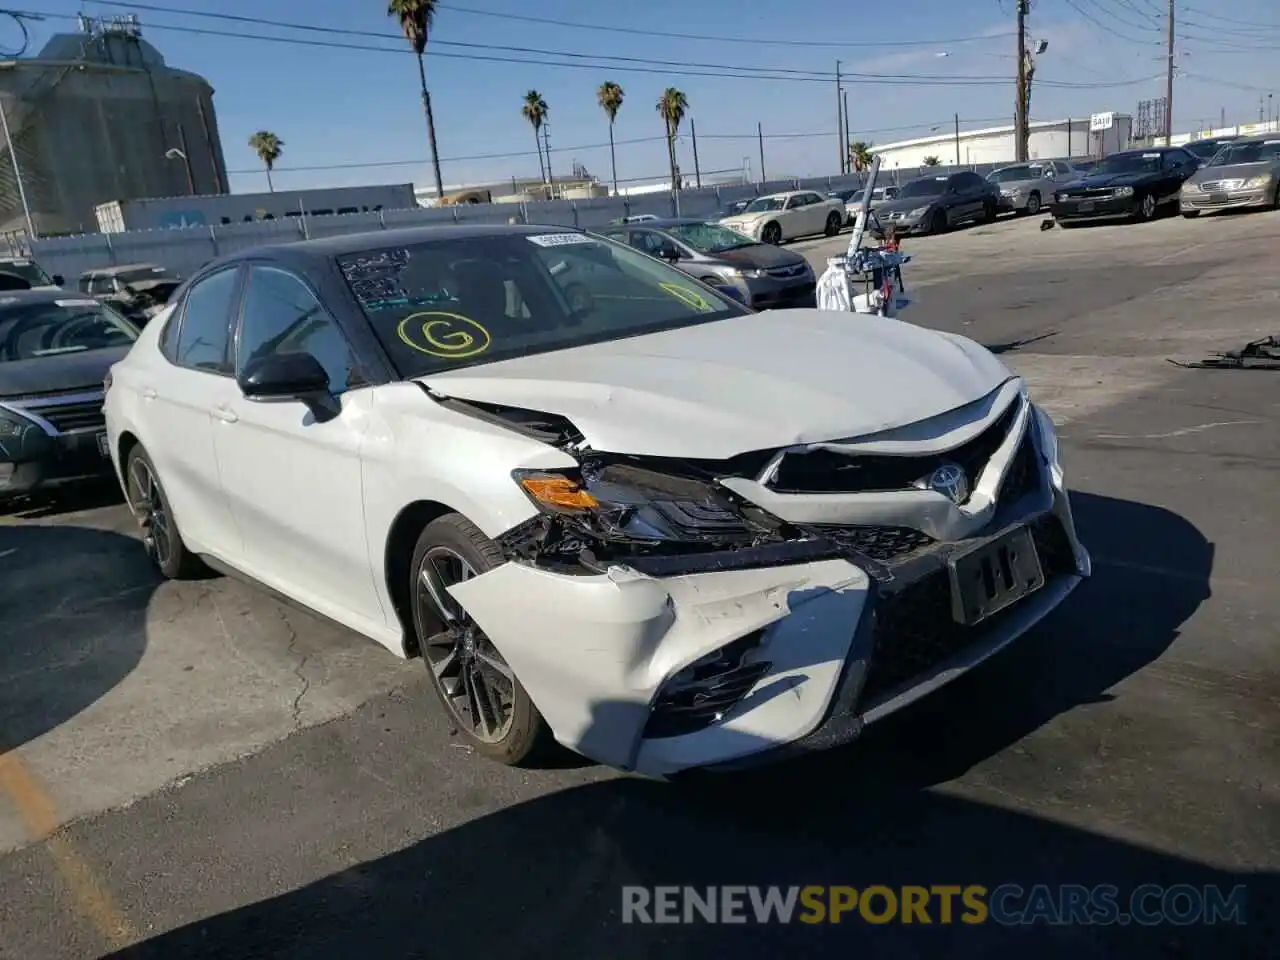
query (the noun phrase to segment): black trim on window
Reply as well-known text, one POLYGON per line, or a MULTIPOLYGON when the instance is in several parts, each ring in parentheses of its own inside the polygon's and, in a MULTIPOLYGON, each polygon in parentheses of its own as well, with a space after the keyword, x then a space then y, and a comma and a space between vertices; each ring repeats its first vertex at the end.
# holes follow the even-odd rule
POLYGON ((230 378, 234 378, 234 368, 230 361, 230 348, 233 318, 238 318, 245 281, 245 274, 242 263, 233 262, 194 277, 185 289, 169 323, 177 324, 173 342, 175 353, 174 357, 160 351, 173 366, 194 372, 230 378), (234 284, 225 321, 227 328, 227 339, 224 345, 221 368, 197 367, 182 363, 176 356, 177 345, 180 343, 190 294, 212 278, 228 271, 237 271, 238 275, 234 284))

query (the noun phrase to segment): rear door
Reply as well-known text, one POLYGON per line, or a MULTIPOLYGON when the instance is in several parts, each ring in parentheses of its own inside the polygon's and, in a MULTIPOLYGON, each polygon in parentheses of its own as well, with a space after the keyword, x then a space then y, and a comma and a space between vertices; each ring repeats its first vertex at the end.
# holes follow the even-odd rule
POLYGON ((180 529, 192 550, 210 553, 234 563, 240 554, 240 535, 224 493, 214 440, 215 426, 214 412, 229 384, 234 388, 229 346, 233 309, 238 300, 240 272, 237 264, 203 277, 189 289, 165 330, 160 349, 168 364, 159 364, 140 379, 141 409, 139 420, 142 444, 153 462, 180 529))

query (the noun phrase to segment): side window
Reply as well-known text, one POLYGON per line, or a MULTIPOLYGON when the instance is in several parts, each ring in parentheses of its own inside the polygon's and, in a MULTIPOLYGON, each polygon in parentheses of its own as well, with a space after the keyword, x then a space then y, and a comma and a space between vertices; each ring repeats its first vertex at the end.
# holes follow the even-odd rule
POLYGON ((91 295, 94 291, 94 284, 92 279, 88 277, 80 277, 78 283, 80 292, 91 295))
POLYGON ((173 362, 177 362, 177 342, 180 323, 180 312, 175 310, 170 315, 160 336, 159 348, 163 356, 173 362))
POLYGON ((250 361, 277 353, 308 353, 315 357, 328 373, 330 390, 338 394, 363 384, 350 347, 338 324, 306 286, 295 276, 274 267, 254 266, 250 270, 245 294, 237 353, 236 372, 238 376, 250 361))
POLYGON ((236 291, 238 268, 232 267, 213 274, 193 286, 186 296, 174 359, 178 364, 200 370, 219 373, 229 373, 228 349, 232 302, 236 291))
POLYGON ((663 242, 660 236, 650 231, 632 231, 632 238, 631 245, 648 254, 656 256, 663 247, 663 242))
POLYGON ((618 243, 625 244, 629 244, 633 245, 629 237, 629 232, 624 230, 615 230, 611 231, 603 231, 602 235, 618 243))

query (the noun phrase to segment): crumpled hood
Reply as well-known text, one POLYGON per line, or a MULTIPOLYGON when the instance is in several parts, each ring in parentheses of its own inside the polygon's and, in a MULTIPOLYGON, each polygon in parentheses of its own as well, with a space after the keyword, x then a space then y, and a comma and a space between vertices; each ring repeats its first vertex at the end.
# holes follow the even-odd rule
POLYGON ((938 333, 895 320, 810 309, 769 311, 660 333, 524 357, 418 378, 438 395, 561 415, 571 420, 595 450, 639 455, 715 459, 790 445, 851 438, 915 423, 982 398, 1012 376, 1004 365, 986 349, 963 337, 938 333))
POLYGON ((739 214, 721 219, 718 224, 739 231, 749 230, 767 218, 775 216, 784 211, 768 211, 760 213, 739 214))

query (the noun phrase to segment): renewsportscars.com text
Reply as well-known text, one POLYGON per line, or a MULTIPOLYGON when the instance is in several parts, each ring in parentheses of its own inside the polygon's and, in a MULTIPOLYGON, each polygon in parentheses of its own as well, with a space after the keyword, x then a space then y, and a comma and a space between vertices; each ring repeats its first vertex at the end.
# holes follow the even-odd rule
POLYGON ((884 886, 722 886, 718 887, 630 886, 622 887, 622 922, 650 924, 789 924, 835 924, 846 922, 874 924, 1125 925, 1246 924, 1247 889, 1241 885, 1228 890, 1214 886, 1145 884, 1123 893, 1117 885, 1034 885, 1005 884, 990 888, 982 885, 884 886))

